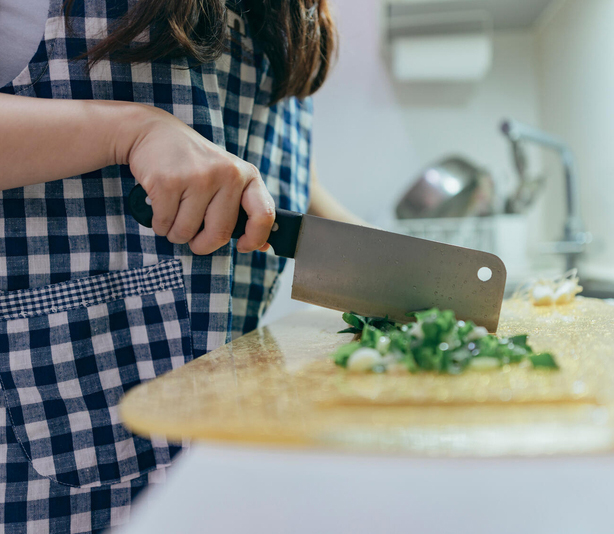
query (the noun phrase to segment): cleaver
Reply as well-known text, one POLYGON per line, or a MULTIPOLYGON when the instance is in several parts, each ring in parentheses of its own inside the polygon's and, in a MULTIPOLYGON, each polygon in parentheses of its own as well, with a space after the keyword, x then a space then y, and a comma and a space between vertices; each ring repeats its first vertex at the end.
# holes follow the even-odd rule
MULTIPOLYGON (((275 223, 268 240, 276 255, 296 260, 291 298, 304 302, 345 312, 351 312, 370 317, 385 317, 398 322, 410 322, 409 313, 435 307, 453 310, 459 320, 470 320, 494 333, 497 329, 506 281, 506 269, 501 259, 493 254, 302 214, 277 208, 275 223)), ((129 208, 136 222, 151 229, 153 212, 144 189, 138 184, 129 194, 129 208)), ((231 237, 238 238, 244 234, 248 214, 241 208, 237 224, 231 237)))

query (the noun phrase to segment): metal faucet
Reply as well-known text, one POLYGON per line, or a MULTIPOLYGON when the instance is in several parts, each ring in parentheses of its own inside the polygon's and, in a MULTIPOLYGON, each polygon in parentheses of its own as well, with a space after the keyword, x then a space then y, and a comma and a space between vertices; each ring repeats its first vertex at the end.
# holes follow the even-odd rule
POLYGON ((537 129, 509 119, 503 123, 501 127, 502 131, 511 141, 519 173, 524 174, 525 170, 525 159, 522 148, 522 142, 531 142, 558 152, 564 168, 566 188, 566 202, 567 212, 562 241, 546 244, 544 248, 546 252, 565 255, 566 260, 566 269, 570 270, 577 267, 578 256, 584 252, 587 244, 593 240, 590 233, 586 231, 580 214, 580 198, 578 177, 575 166, 575 160, 571 149, 562 141, 557 138, 537 129))

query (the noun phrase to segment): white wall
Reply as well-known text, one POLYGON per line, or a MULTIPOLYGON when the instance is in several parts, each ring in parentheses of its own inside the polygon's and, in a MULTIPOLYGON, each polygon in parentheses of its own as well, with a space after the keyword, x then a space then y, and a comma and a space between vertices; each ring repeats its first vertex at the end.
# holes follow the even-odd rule
MULTIPOLYGON (((596 241, 587 254, 588 271, 610 270, 614 263, 614 244, 611 237, 614 226, 614 113, 614 0, 570 0, 561 3, 560 7, 545 26, 537 33, 541 94, 542 126, 566 140, 575 152, 581 182, 582 208, 587 228, 594 234, 596 241)), ((559 164, 548 158, 546 168, 551 179, 548 191, 549 202, 543 214, 546 221, 560 221, 563 216, 563 192, 559 164)))
POLYGON ((391 207, 423 166, 451 152, 459 152, 490 168, 501 180, 515 178, 507 144, 498 129, 501 119, 509 116, 534 124, 539 122, 539 106, 533 35, 529 32, 502 33, 495 37, 493 70, 487 78, 475 87, 465 88, 437 86, 400 86, 394 84, 381 50, 379 30, 380 0, 334 0, 341 36, 341 49, 339 61, 326 85, 315 97, 316 112, 314 138, 315 152, 321 180, 344 204, 373 223, 383 210, 391 207))
MULTIPOLYGON (((464 154, 491 170, 502 188, 511 186, 515 177, 508 144, 497 128, 503 118, 510 117, 532 124, 539 124, 539 103, 533 31, 502 32, 495 37, 493 70, 485 80, 473 87, 429 86, 399 86, 393 82, 380 45, 380 0, 334 0, 341 37, 340 59, 326 84, 315 97, 314 151, 321 181, 342 203, 369 222, 381 222, 392 210, 397 200, 423 166, 450 153, 464 154)), ((300 306, 290 302, 291 273, 289 269, 283 280, 283 286, 266 320, 272 320, 300 306)))

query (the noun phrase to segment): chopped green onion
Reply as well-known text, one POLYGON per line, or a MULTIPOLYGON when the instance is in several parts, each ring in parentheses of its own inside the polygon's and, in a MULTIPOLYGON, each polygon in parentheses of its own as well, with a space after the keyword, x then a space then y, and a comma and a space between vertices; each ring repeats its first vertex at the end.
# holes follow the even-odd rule
POLYGON ((445 374, 459 374, 468 369, 493 369, 509 364, 516 364, 529 359, 535 368, 559 369, 553 355, 546 353, 536 355, 529 345, 527 335, 520 335, 509 338, 498 338, 470 321, 457 321, 453 311, 432 309, 426 311, 410 314, 417 322, 411 326, 393 322, 385 318, 369 318, 351 313, 343 313, 343 319, 350 327, 340 332, 360 334, 360 340, 349 343, 340 347, 333 356, 335 363, 346 368, 350 357, 358 350, 371 350, 382 356, 383 362, 373 356, 373 367, 366 369, 375 372, 384 372, 388 366, 394 367, 403 366, 410 372, 429 371, 445 374))
POLYGON ((559 367, 554 358, 551 354, 547 353, 543 353, 539 354, 530 355, 529 358, 534 368, 559 369, 559 367))

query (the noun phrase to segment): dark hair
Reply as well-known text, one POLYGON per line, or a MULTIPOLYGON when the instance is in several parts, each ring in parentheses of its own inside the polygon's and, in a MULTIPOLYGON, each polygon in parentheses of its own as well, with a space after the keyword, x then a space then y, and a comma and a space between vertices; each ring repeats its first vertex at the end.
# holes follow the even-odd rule
MULTIPOLYGON (((109 55, 116 61, 137 63, 183 55, 188 56, 198 64, 214 60, 225 51, 226 21, 226 6, 224 0, 139 0, 118 22, 107 37, 86 52, 90 66, 109 55), (136 38, 148 28, 152 37, 146 42, 137 42, 136 38)), ((287 96, 307 97, 321 87, 327 75, 336 50, 336 31, 326 0, 242 0, 240 6, 249 23, 252 34, 266 54, 273 70, 274 83, 271 101, 275 102, 287 96)), ((70 25, 69 12, 75 0, 66 0, 66 21, 70 25)))

